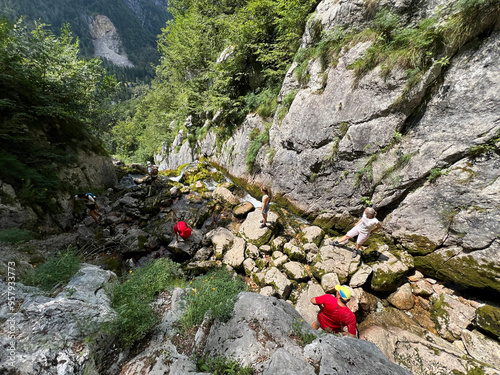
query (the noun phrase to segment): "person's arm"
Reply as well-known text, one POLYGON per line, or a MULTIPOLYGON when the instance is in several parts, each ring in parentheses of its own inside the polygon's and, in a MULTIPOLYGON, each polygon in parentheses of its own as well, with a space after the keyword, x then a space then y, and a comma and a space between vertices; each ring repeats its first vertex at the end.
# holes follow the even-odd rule
POLYGON ((378 222, 376 226, 371 232, 371 233, 375 232, 381 229, 382 227, 382 225, 379 221, 379 224, 378 222))

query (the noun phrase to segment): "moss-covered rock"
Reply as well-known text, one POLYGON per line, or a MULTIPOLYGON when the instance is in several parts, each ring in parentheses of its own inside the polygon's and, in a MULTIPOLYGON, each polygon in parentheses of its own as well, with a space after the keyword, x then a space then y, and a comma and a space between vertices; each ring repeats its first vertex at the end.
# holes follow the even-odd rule
POLYGON ((474 257, 475 253, 462 253, 461 248, 448 248, 444 249, 440 249, 432 253, 425 256, 414 256, 415 267, 424 274, 429 275, 441 280, 452 281, 464 286, 489 290, 500 291, 500 283, 499 279, 500 271, 499 267, 493 262, 480 258, 481 264, 474 257))
POLYGON ((433 252, 436 248, 438 244, 433 242, 424 236, 414 234, 412 235, 405 235, 399 239, 401 243, 404 247, 410 254, 417 255, 425 255, 433 252))
POLYGON ((484 306, 480 307, 476 310, 476 323, 479 328, 484 331, 500 339, 500 308, 489 305, 484 306))

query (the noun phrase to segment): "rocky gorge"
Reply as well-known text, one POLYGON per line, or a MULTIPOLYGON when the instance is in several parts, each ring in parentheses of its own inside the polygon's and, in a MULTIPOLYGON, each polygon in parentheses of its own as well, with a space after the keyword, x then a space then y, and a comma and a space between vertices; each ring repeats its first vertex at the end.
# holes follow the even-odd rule
MULTIPOLYGON (((252 112, 228 139, 216 134, 220 114, 205 117, 202 130, 188 117, 171 145, 165 145, 155 158, 161 169, 159 188, 149 187, 145 166, 116 164, 116 175, 107 156, 81 153, 76 164, 59 172, 61 179, 72 186, 54 203, 55 211, 48 213, 24 208, 11 185, 0 182, 0 229, 36 228, 39 238, 15 244, 0 243, 0 325, 0 372, 8 374, 200 374, 195 353, 232 360, 258 374, 386 374, 500 374, 500 242, 499 231, 500 79, 500 9, 495 1, 322 0, 309 19, 298 56, 283 82, 275 115, 265 118, 252 112), (154 259, 173 259, 190 279, 222 267, 246 282, 247 290, 239 295, 228 322, 206 320, 184 337, 178 330, 190 287, 162 291, 151 304, 161 322, 134 348, 122 348, 110 333, 99 328, 115 318, 107 289, 154 259), (406 29, 440 33, 459 23, 463 37, 444 39, 442 49, 422 69, 409 74, 404 66, 377 63, 362 72, 356 68, 367 62, 390 29, 372 29, 377 13, 388 7, 406 29), (359 340, 311 330, 317 311, 310 298, 333 291, 338 283, 350 286, 353 296, 349 306, 357 317, 359 340), (68 283, 60 283, 48 292, 23 285, 21 276, 37 268, 47 257, 70 247, 76 249, 84 261, 68 283), (375 208, 384 228, 370 238, 360 253, 353 257, 353 242, 338 245, 335 241, 356 222, 367 205, 375 208), (94 185, 103 219, 96 223, 86 215, 83 205, 72 208, 70 190, 81 189, 94 185), (260 185, 270 185, 273 195, 268 227, 260 228, 260 185), (189 241, 174 241, 173 224, 181 218, 194 229, 189 241), (318 52, 325 45, 331 46, 329 60, 318 52), (466 13, 458 7, 471 5, 466 13)), ((230 47, 223 58, 232 58, 230 47)), ((411 60, 409 46, 403 53, 411 60)))
MULTIPOLYGON (((188 118, 171 146, 165 146, 155 159, 164 168, 171 169, 204 155, 249 189, 263 183, 270 185, 277 202, 312 220, 323 229, 347 230, 368 203, 377 209, 385 230, 398 247, 408 252, 418 268, 428 275, 489 292, 500 292, 499 239, 498 162, 500 135, 499 110, 500 74, 497 62, 499 55, 499 19, 497 7, 488 8, 458 45, 445 44, 445 48, 420 75, 417 83, 409 86, 404 69, 375 66, 360 77, 354 68, 374 52, 374 42, 358 36, 368 29, 377 10, 389 7, 405 27, 418 29, 421 22, 435 22, 444 29, 457 14, 455 2, 437 1, 325 1, 320 2, 308 22, 299 53, 306 58, 290 66, 278 98, 278 109, 273 118, 262 118, 256 114, 249 115, 232 137, 222 143, 211 129, 218 116, 206 119, 203 132, 206 136, 195 143, 187 141, 195 130, 188 118), (343 46, 331 64, 325 64, 324 57, 314 55, 315 47, 339 37, 341 30, 347 30, 356 42, 343 46), (258 150, 253 164, 246 163, 248 151, 256 134, 267 134, 269 139, 258 150)), ((471 8, 469 14, 478 15, 478 8, 471 8)))
POLYGON ((498 317, 500 310, 496 304, 453 289, 444 282, 425 276, 416 270, 410 254, 373 238, 359 256, 352 257, 352 244, 333 245, 337 235, 305 220, 272 203, 268 227, 260 228, 259 201, 248 195, 242 188, 227 180, 221 172, 202 161, 163 174, 160 188, 151 190, 137 165, 120 173, 122 185, 97 198, 104 218, 97 224, 89 217, 77 216, 76 231, 18 245, 3 246, 2 258, 6 265, 14 260, 18 271, 33 268, 40 257, 71 245, 78 246, 86 262, 67 285, 58 286, 48 295, 35 288, 16 283, 16 311, 9 310, 7 277, 2 283, 2 332, 7 333, 14 318, 16 326, 14 367, 7 367, 11 338, 3 333, 1 355, 4 373, 33 374, 37 373, 180 374, 198 374, 191 355, 195 351, 235 360, 243 366, 251 366, 255 374, 284 373, 310 374, 351 373, 370 374, 374 371, 387 374, 498 373, 500 351, 498 317), (113 313, 105 286, 117 279, 115 274, 140 267, 146 260, 165 257, 179 261, 187 275, 205 274, 210 269, 224 266, 244 279, 250 291, 239 296, 229 321, 206 323, 195 329, 192 337, 180 345, 176 325, 185 310, 184 289, 174 289, 161 294, 152 304, 161 315, 161 322, 141 346, 125 351, 114 344, 112 336, 91 334, 100 323, 112 319, 113 313), (311 298, 333 290, 337 283, 348 284, 354 293, 349 305, 358 319, 359 340, 314 331, 310 326, 319 310, 309 302, 311 298), (184 219, 194 229, 189 240, 176 242, 172 227, 177 219, 184 219), (310 343, 301 342, 300 336, 309 335, 310 343))

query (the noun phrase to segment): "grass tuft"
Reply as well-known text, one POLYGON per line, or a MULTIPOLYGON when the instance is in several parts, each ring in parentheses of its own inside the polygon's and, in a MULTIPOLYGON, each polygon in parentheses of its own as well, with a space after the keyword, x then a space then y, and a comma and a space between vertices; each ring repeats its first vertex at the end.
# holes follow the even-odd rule
POLYGON ((38 287, 47 292, 51 290, 56 286, 66 284, 78 270, 81 259, 71 247, 70 247, 64 252, 59 252, 56 254, 49 257, 45 263, 38 267, 33 269, 24 276, 21 280, 23 284, 38 287))
POLYGON ((186 331, 192 327, 201 324, 206 314, 208 314, 209 319, 217 319, 221 321, 227 321, 230 317, 233 310, 237 295, 242 291, 246 290, 246 286, 243 280, 238 277, 234 280, 232 274, 225 269, 221 268, 210 272, 205 275, 199 276, 191 281, 189 285, 190 289, 187 293, 187 309, 181 320, 182 329, 186 331))

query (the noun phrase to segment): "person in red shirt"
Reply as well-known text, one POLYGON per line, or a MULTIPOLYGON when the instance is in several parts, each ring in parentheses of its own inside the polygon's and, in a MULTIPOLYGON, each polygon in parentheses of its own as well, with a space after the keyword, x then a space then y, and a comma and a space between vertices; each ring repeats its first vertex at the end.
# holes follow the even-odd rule
POLYGON ((190 227, 184 221, 180 221, 175 224, 173 230, 176 237, 176 242, 178 242, 178 235, 180 235, 184 240, 188 238, 190 236, 192 231, 190 227))
POLYGON ((356 337, 357 332, 356 323, 356 318, 353 312, 347 307, 347 303, 351 297, 351 293, 349 287, 337 285, 335 288, 336 290, 336 295, 326 294, 311 299, 311 303, 320 307, 320 311, 317 316, 317 320, 312 325, 313 329, 318 330, 320 327, 324 330, 328 330, 352 337, 356 337), (347 327, 347 332, 344 332, 344 327, 347 327))

